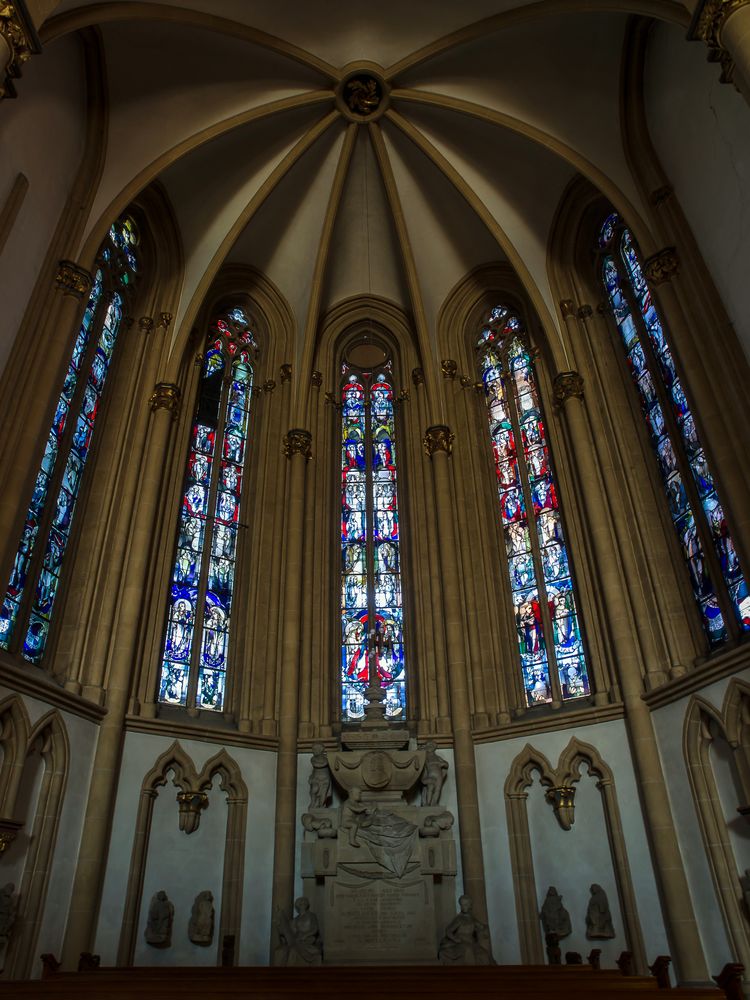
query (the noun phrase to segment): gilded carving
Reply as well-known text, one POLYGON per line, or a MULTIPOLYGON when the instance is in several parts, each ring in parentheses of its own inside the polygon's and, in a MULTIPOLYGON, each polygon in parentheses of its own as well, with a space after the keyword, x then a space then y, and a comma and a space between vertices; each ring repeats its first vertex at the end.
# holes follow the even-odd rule
POLYGON ((155 322, 153 318, 148 316, 142 316, 139 320, 139 328, 141 332, 147 335, 151 334, 154 330, 155 322))
POLYGON ((179 414, 181 392, 179 386, 172 383, 160 382, 155 385, 154 391, 151 396, 149 402, 151 410, 166 409, 171 411, 173 419, 176 419, 179 414))
POLYGON ((323 377, 320 371, 316 370, 312 372, 311 379, 311 383, 314 387, 319 388, 322 386, 323 377))
POLYGON ((569 299, 560 300, 560 308, 564 319, 576 316, 576 308, 573 300, 569 299))
POLYGON ((735 66, 732 54, 721 44, 721 33, 729 17, 742 8, 749 5, 750 0, 702 0, 696 7, 688 34, 688 39, 705 41, 708 49, 708 61, 720 63, 721 69, 721 83, 733 83, 735 66))
POLYGON ((272 392, 276 386, 276 382, 272 379, 268 379, 263 383, 261 387, 263 392, 268 393, 272 392))
POLYGON ((588 304, 584 304, 578 308, 577 314, 578 318, 583 320, 587 319, 591 317, 593 312, 591 305, 588 304))
POLYGON ((291 381, 292 375, 292 365, 289 363, 285 363, 280 366, 280 380, 282 383, 291 381))
POLYGON ((669 281, 679 273, 679 265, 677 253, 674 247, 667 247, 648 258, 645 263, 644 272, 648 281, 656 285, 669 281))
POLYGON ((424 384, 425 380, 424 370, 420 367, 415 367, 412 372, 412 380, 415 386, 418 386, 424 384))
POLYGON ((452 359, 443 359, 441 362, 441 369, 444 379, 455 379, 458 366, 456 361, 452 359))
POLYGON ((167 330, 171 324, 173 318, 173 314, 169 312, 160 312, 158 321, 157 326, 162 327, 167 330))
POLYGON ((356 115, 363 117, 368 117, 374 114, 379 108, 383 95, 382 85, 376 78, 365 74, 361 74, 347 81, 344 88, 344 101, 351 112, 356 115))
POLYGON ((568 832, 574 823, 574 810, 575 786, 569 785, 562 785, 555 787, 549 788, 546 793, 546 799, 552 805, 556 817, 562 829, 568 832))
POLYGON ((39 40, 32 23, 23 7, 13 2, 0 0, 0 36, 8 47, 8 57, 3 79, 0 83, 0 99, 7 97, 16 97, 16 92, 13 80, 21 77, 21 66, 34 54, 38 54, 41 50, 39 40))
POLYGON ((582 376, 577 371, 565 371, 557 374, 554 380, 554 398, 557 405, 561 405, 571 398, 577 398, 582 399, 584 392, 584 385, 582 376))
POLYGON ((179 814, 179 829, 187 834, 195 832, 199 825, 201 812, 209 805, 208 795, 204 792, 182 791, 177 794, 179 814))
POLYGON ((90 273, 73 262, 68 260, 61 260, 59 264, 55 279, 57 288, 62 291, 64 295, 70 295, 80 299, 87 295, 91 286, 92 279, 90 273))
POLYGON ((452 451, 452 446, 455 436, 447 425, 436 425, 431 427, 427 428, 423 441, 423 445, 426 453, 430 458, 438 451, 443 451, 450 455, 452 451))
POLYGON ((298 453, 304 456, 307 461, 311 458, 311 449, 312 435, 306 429, 293 428, 284 436, 284 446, 283 450, 286 457, 289 458, 298 453))

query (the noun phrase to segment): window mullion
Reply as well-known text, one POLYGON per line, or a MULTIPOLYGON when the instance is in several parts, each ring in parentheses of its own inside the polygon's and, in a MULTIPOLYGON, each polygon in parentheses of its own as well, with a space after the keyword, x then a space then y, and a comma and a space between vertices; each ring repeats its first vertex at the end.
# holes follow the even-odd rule
MULTIPOLYGON (((376 630, 375 596, 374 541, 374 486, 372 432, 371 381, 360 375, 366 387, 364 405, 365 421, 365 464, 366 550, 367 621, 368 625, 368 633, 373 634, 376 630)), ((378 655, 377 646, 370 643, 370 634, 366 638, 366 660, 368 667, 368 677, 370 668, 370 657, 374 656, 376 660, 375 666, 377 671, 378 663, 378 655)))

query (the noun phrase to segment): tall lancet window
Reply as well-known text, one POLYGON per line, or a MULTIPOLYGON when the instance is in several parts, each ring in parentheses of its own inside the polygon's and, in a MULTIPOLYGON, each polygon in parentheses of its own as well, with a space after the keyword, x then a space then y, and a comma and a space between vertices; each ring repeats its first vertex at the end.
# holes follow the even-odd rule
POLYGON ((531 353, 518 315, 501 305, 492 309, 477 344, 479 367, 484 385, 497 480, 501 519, 515 616, 523 682, 528 706, 578 698, 589 694, 589 682, 574 585, 564 534, 558 496, 531 353))
POLYGON ((45 446, 0 615, 0 648, 19 651, 29 662, 38 662, 45 652, 60 584, 64 558, 71 534, 85 466, 90 453, 95 425, 126 306, 129 302, 139 270, 138 231, 132 219, 126 216, 112 226, 98 256, 91 292, 73 348, 45 446))
POLYGON ((750 599, 723 507, 677 365, 651 295, 632 236, 616 214, 610 214, 599 231, 601 275, 625 351, 628 369, 635 385, 669 505, 670 514, 690 576, 692 589, 709 643, 713 647, 750 629, 750 599))
POLYGON ((236 560, 249 425, 254 361, 258 350, 246 313, 238 306, 218 316, 210 325, 204 357, 183 490, 172 579, 170 586, 159 694, 161 703, 217 711, 223 710, 230 648, 230 627, 235 580, 236 560))
POLYGON ((392 364, 383 351, 368 345, 366 350, 351 349, 342 367, 341 405, 342 441, 341 490, 342 508, 341 525, 342 581, 341 592, 342 654, 341 672, 342 718, 347 723, 363 719, 370 668, 374 667, 385 694, 386 717, 393 720, 405 718, 406 704, 399 524, 397 485, 392 364), (367 368, 356 362, 368 360, 368 356, 378 357, 381 363, 367 368))

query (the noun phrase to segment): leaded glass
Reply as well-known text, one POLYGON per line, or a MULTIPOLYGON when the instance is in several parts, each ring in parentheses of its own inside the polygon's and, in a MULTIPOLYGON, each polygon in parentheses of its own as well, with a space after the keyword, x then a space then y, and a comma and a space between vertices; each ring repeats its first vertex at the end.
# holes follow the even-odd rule
POLYGON ((505 546, 525 695, 528 706, 589 695, 588 674, 567 548, 565 544, 557 494, 533 364, 518 317, 501 305, 492 311, 478 342, 480 371, 485 392, 505 546))
POLYGON ((224 706, 237 546, 253 378, 253 358, 256 346, 245 312, 237 306, 212 324, 204 354, 201 382, 186 469, 163 648, 159 700, 171 704, 221 712, 224 706))
POLYGON ((138 270, 138 234, 133 220, 126 216, 111 227, 106 241, 99 254, 100 265, 94 273, 91 290, 73 347, 34 486, 0 616, 0 647, 12 649, 17 622, 27 618, 21 652, 24 658, 32 662, 40 660, 46 648, 53 611, 59 590, 64 557, 71 532, 82 479, 92 440, 93 432, 123 315, 124 304, 123 293, 114 289, 118 285, 132 285, 138 270))
POLYGON ((399 531, 393 389, 390 379, 390 368, 376 373, 355 371, 345 364, 341 401, 342 438, 341 485, 342 510, 341 521, 342 570, 341 605, 342 657, 341 665, 342 715, 345 721, 357 721, 364 717, 371 655, 376 657, 377 674, 385 691, 387 719, 404 718, 406 708, 403 627, 399 550, 399 531))
POLYGON ((712 647, 724 642, 732 631, 750 629, 750 605, 746 585, 714 480, 676 364, 644 274, 633 238, 616 214, 610 214, 601 229, 598 242, 605 252, 602 262, 602 276, 617 327, 623 340, 628 368, 636 388, 667 498, 669 510, 681 547, 707 638, 712 647))

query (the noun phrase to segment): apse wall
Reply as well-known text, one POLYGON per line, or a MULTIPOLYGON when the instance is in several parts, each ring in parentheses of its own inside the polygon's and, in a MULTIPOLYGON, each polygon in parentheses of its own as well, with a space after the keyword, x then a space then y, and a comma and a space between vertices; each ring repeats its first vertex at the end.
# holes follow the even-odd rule
POLYGON ((691 226, 705 260, 746 353, 750 356, 750 289, 746 280, 748 260, 747 249, 750 233, 750 109, 741 95, 731 86, 720 83, 717 65, 708 63, 703 43, 686 44, 682 30, 664 23, 654 23, 649 39, 644 78, 644 96, 650 135, 660 159, 691 226))

